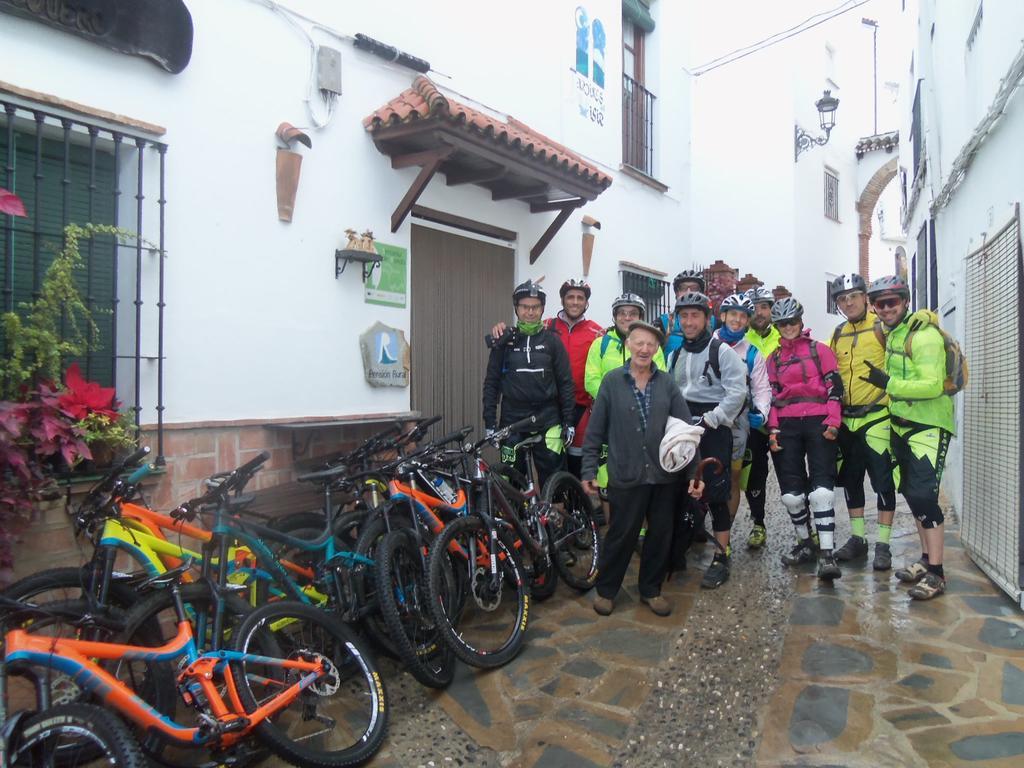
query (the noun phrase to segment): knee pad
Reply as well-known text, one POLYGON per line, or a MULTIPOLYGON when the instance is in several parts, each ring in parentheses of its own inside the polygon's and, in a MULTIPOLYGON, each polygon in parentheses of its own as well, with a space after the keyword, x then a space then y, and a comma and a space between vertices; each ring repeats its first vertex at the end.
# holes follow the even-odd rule
POLYGON ((784 493, 781 497, 782 503, 791 514, 795 514, 801 512, 805 505, 805 498, 803 494, 798 494, 784 493))
POLYGON ((926 529, 934 528, 944 523, 944 515, 937 501, 932 497, 915 497, 905 496, 907 502, 915 519, 926 529))
POLYGON ((809 505, 812 512, 818 512, 832 510, 834 507, 835 495, 834 490, 821 487, 818 487, 811 491, 808 497, 809 505))

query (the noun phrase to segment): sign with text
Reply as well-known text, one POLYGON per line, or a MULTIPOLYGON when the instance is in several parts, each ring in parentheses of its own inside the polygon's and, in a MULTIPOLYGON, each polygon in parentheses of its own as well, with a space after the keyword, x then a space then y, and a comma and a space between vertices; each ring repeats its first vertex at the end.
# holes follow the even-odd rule
POLYGON ((386 325, 378 321, 359 337, 366 381, 373 387, 405 387, 409 385, 410 365, 410 348, 403 331, 386 325))
POLYGON ((374 246, 377 252, 382 258, 381 264, 373 270, 365 285, 365 303, 404 308, 407 303, 407 249, 375 242, 374 246))

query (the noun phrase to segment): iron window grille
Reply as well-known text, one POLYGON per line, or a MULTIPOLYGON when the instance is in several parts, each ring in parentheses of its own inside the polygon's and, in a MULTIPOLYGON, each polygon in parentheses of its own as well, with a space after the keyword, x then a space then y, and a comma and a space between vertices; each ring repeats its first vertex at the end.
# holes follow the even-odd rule
POLYGON ((824 172, 824 213, 826 217, 835 221, 839 222, 839 205, 838 201, 839 187, 839 180, 837 175, 831 170, 826 168, 824 172))
POLYGON ((653 176, 654 171, 653 152, 655 96, 642 85, 631 77, 623 74, 623 163, 636 169, 649 176, 653 176))
POLYGON ((62 361, 64 367, 78 361, 85 377, 115 388, 119 399, 130 407, 138 426, 144 406, 155 411, 157 463, 163 463, 163 432, 165 197, 165 164, 167 145, 132 131, 48 112, 43 109, 0 99, 0 178, 4 187, 24 200, 28 218, 0 215, 0 310, 24 312, 24 304, 38 297, 43 276, 62 242, 64 227, 69 224, 110 224, 141 236, 122 243, 111 237, 94 237, 82 244, 83 268, 77 278, 83 300, 92 313, 100 333, 89 338, 86 352, 82 359, 62 361))
POLYGON ((622 270, 622 288, 624 293, 633 293, 638 295, 645 301, 646 317, 646 322, 653 322, 660 316, 671 312, 673 306, 670 296, 671 283, 655 277, 627 270, 622 270))

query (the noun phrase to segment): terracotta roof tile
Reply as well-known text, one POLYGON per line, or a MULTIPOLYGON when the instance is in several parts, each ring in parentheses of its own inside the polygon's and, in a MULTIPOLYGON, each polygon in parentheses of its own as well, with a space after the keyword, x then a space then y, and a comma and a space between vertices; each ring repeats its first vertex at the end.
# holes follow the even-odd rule
POLYGON ((496 142, 518 149, 532 157, 564 172, 571 173, 603 188, 611 185, 612 177, 586 161, 575 153, 512 117, 505 121, 490 116, 441 93, 433 82, 425 76, 418 76, 411 87, 362 120, 367 132, 374 133, 389 126, 429 119, 436 119, 481 135, 496 142))

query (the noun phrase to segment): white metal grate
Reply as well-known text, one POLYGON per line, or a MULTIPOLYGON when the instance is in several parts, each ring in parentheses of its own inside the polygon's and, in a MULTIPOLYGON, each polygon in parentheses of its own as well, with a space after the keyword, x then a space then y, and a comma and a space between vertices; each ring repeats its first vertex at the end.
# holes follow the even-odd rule
POLYGON ((963 394, 964 498, 962 514, 962 541, 974 561, 1002 588, 1017 601, 1022 601, 1021 565, 1023 557, 1021 530, 1024 519, 1021 506, 1021 353, 1019 340, 1021 287, 1019 216, 966 260, 966 289, 967 305, 964 349, 970 368, 969 383, 963 394))

